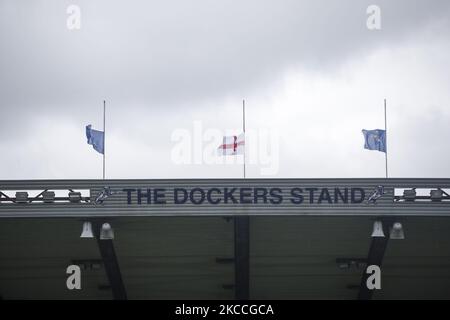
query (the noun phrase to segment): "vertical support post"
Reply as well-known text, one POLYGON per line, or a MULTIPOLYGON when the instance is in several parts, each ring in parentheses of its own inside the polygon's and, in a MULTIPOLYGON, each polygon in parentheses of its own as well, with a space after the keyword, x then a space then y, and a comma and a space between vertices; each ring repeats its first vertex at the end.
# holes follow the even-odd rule
POLYGON ((105 178, 105 163, 106 145, 106 107, 106 102, 104 99, 103 104, 104 109, 103 116, 103 181, 105 178))
POLYGON ((388 150, 387 143, 387 120, 386 103, 386 99, 384 99, 384 107, 385 125, 385 164, 386 178, 388 178, 388 161, 387 154, 388 150))
MULTIPOLYGON (((235 255, 235 298, 238 300, 249 300, 250 272, 249 256, 250 248, 250 239, 249 235, 250 231, 250 225, 249 216, 235 216, 234 221, 234 233, 235 255)), ((246 177, 245 148, 245 100, 243 100, 243 121, 244 143, 244 168, 243 172, 244 180, 246 177)))
POLYGON ((113 298, 116 300, 127 300, 127 295, 120 269, 117 257, 115 251, 114 247, 113 240, 101 240, 100 237, 102 223, 99 219, 99 221, 93 221, 94 232, 105 269, 105 271, 111 287, 113 298))
POLYGON ((235 248, 235 299, 240 300, 249 300, 250 273, 249 254, 250 249, 249 226, 249 216, 237 216, 234 218, 235 248))
POLYGON ((246 144, 245 127, 245 100, 243 100, 243 124, 244 142, 244 168, 243 172, 244 180, 246 177, 246 144))
POLYGON ((387 248, 389 237, 389 229, 385 226, 390 222, 382 219, 383 227, 383 231, 386 237, 376 237, 372 238, 367 260, 367 265, 363 272, 358 296, 358 300, 369 300, 373 297, 374 290, 369 290, 367 286, 367 280, 369 276, 366 272, 368 266, 372 265, 376 265, 381 268, 385 252, 387 248))

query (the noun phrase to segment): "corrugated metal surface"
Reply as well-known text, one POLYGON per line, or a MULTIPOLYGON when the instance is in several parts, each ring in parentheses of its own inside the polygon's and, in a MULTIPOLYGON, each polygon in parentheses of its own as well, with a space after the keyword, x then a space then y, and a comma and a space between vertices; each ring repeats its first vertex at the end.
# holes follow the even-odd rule
MULTIPOLYGON (((191 179, 187 180, 56 180, 0 181, 0 190, 34 190, 89 189, 91 194, 91 203, 54 203, 50 204, 38 203, 26 204, 0 203, 0 217, 80 217, 113 216, 177 216, 252 215, 303 215, 334 216, 450 216, 450 202, 394 202, 394 188, 450 188, 450 179, 191 179), (239 201, 239 188, 251 188, 250 193, 256 188, 279 188, 284 199, 280 204, 266 203, 226 203, 212 204, 206 201, 200 204, 193 204, 190 200, 183 204, 175 204, 173 198, 174 188, 182 188, 190 191, 195 188, 212 189, 237 188, 238 192, 234 194, 239 201), (374 204, 368 204, 366 200, 361 203, 329 203, 325 201, 317 203, 321 188, 328 188, 333 199, 335 187, 341 189, 362 188, 365 192, 366 199, 371 195, 377 186, 384 186, 385 194, 374 204), (142 204, 137 204, 136 194, 133 194, 132 203, 128 205, 126 191, 111 196, 102 204, 96 204, 92 201, 104 187, 110 187, 112 191, 121 191, 126 188, 139 189, 145 192, 149 189, 165 189, 165 204, 149 204, 144 199, 142 204), (290 201, 291 196, 290 191, 294 188, 318 188, 310 204, 309 191, 303 190, 304 200, 301 204, 295 204, 290 201)), ((193 200, 200 199, 197 193, 193 200)), ((217 201, 217 194, 211 198, 217 201)))
MULTIPOLYGON (((115 231, 114 245, 127 293, 128 299, 234 299, 234 262, 217 263, 217 258, 230 259, 234 258, 234 225, 233 220, 216 217, 166 217, 138 218, 122 217, 113 219, 112 225, 115 231)), ((370 247, 373 219, 369 217, 317 217, 303 216, 279 217, 250 217, 250 299, 357 299, 363 267, 339 268, 336 258, 366 258, 370 247)), ((0 297, 7 299, 112 299, 111 291, 98 288, 108 284, 104 266, 96 270, 88 269, 82 271, 82 290, 66 290, 66 268, 74 260, 101 259, 96 239, 79 238, 83 224, 78 218, 36 219, 3 219, 0 223, 0 297)), ((382 289, 375 292, 374 299, 450 299, 450 219, 443 217, 430 218, 410 217, 401 219, 405 233, 405 240, 389 240, 382 267, 382 289)))

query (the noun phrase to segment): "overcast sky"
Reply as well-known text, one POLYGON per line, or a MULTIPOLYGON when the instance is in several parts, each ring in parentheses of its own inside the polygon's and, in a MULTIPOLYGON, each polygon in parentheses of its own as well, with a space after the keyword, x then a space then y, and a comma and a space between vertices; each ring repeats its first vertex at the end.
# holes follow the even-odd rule
POLYGON ((208 129, 238 135, 242 129, 242 99, 246 100, 247 153, 260 154, 247 167, 247 177, 259 178, 282 177, 384 177, 384 153, 364 149, 361 129, 384 129, 383 99, 387 98, 389 171, 391 177, 450 177, 450 0, 427 0, 267 1, 194 0, 190 1, 94 1, 90 0, 50 1, 0 0, 0 179, 38 179, 101 178, 103 158, 86 143, 85 126, 89 124, 102 131, 103 100, 107 100, 106 169, 108 178, 191 178, 242 177, 242 164, 220 164, 196 163, 194 153, 206 151, 217 142, 208 139, 208 129), (192 163, 181 164, 173 159, 174 150, 182 145, 175 138, 179 132, 191 133, 192 163), (366 25, 368 6, 374 4, 381 8, 381 30, 369 30, 366 25), (67 29, 67 7, 77 5, 81 11, 81 29, 67 29), (202 127, 199 140, 194 130, 202 127))

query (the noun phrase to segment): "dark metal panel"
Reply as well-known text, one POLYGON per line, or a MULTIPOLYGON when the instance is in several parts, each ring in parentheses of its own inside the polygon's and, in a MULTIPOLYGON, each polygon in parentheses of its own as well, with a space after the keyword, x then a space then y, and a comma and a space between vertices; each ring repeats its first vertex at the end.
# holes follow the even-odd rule
POLYGON ((300 215, 335 216, 450 216, 450 201, 420 203, 394 202, 394 188, 450 188, 450 179, 374 179, 206 179, 104 180, 56 180, 0 181, 0 190, 36 190, 87 189, 91 191, 91 203, 47 203, 25 204, 0 202, 0 217, 94 217, 117 216, 212 216, 251 215, 283 215, 287 216, 300 215), (216 205, 205 202, 198 205, 188 202, 182 205, 174 203, 173 190, 178 187, 189 189, 198 188, 280 188, 281 194, 286 201, 278 204, 260 202, 247 204, 239 203, 221 203, 216 205), (319 193, 315 192, 313 196, 313 203, 309 203, 309 195, 305 192, 303 204, 296 204, 289 201, 290 191, 294 188, 330 188, 330 195, 333 196, 334 188, 361 188, 365 191, 366 199, 378 185, 384 186, 386 193, 374 203, 335 203, 331 204, 326 201, 317 204, 319 193), (127 204, 127 195, 123 192, 113 195, 100 204, 94 204, 93 200, 106 185, 114 191, 121 191, 125 188, 141 189, 152 188, 163 188, 167 190, 166 196, 167 204, 137 204, 135 196, 131 204, 127 204))

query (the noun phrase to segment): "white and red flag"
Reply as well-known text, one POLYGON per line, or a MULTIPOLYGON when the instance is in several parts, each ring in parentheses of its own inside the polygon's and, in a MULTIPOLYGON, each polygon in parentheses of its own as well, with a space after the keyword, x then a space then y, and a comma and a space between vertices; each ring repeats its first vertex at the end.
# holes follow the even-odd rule
POLYGON ((223 143, 219 146, 218 150, 218 154, 221 155, 233 155, 244 154, 245 150, 245 135, 246 134, 242 133, 238 136, 224 136, 223 139, 223 143))

